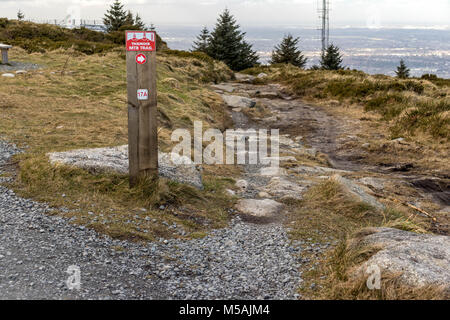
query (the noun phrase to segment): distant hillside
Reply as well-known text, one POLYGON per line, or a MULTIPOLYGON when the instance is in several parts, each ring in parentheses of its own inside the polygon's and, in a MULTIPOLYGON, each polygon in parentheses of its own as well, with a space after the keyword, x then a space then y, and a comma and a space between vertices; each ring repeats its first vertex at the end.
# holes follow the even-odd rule
MULTIPOLYGON (((104 53, 125 44, 124 31, 113 32, 108 34, 83 28, 75 29, 68 29, 53 25, 45 24, 38 24, 29 22, 14 20, 9 20, 6 18, 0 18, 0 42, 9 44, 23 48, 29 53, 36 52, 42 52, 63 48, 67 49, 72 48, 77 51, 87 54, 104 53)), ((157 47, 159 51, 168 47, 157 34, 157 47)))

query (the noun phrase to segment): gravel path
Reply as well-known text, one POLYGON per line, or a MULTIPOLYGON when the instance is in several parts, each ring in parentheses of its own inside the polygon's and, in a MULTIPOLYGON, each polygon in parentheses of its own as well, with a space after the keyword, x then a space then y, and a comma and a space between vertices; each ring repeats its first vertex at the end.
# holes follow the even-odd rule
POLYGON ((20 70, 32 70, 41 69, 43 66, 37 64, 31 63, 20 62, 10 61, 9 64, 0 64, 0 72, 10 72, 20 70))
MULTIPOLYGON (((299 270, 301 262, 301 246, 292 247, 282 226, 276 224, 260 225, 248 224, 236 218, 227 229, 213 231, 207 238, 188 241, 170 240, 143 245, 110 239, 85 228, 71 225, 66 219, 46 214, 49 209, 47 205, 23 199, 4 187, 0 187, 0 299, 257 299, 296 299, 295 289, 301 282, 299 270), (69 290, 66 284, 69 274, 65 272, 69 266, 79 266, 81 274, 81 289, 69 290)), ((0 169, 18 149, 0 141, 0 169)))

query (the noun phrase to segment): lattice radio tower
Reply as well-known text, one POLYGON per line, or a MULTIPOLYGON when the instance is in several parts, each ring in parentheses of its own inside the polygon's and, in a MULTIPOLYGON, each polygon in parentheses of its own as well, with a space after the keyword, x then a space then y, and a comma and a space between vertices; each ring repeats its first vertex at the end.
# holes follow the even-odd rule
POLYGON ((319 11, 319 16, 322 22, 321 29, 322 53, 323 52, 328 48, 329 42, 329 20, 330 4, 330 0, 322 0, 322 7, 318 9, 319 11))

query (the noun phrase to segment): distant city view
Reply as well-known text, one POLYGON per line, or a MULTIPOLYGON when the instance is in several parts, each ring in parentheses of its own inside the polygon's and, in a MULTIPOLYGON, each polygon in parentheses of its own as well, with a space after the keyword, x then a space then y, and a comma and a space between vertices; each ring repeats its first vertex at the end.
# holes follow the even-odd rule
MULTIPOLYGON (((344 58, 344 65, 349 68, 361 70, 371 74, 380 74, 395 75, 394 71, 399 62, 403 58, 411 70, 411 75, 420 77, 423 73, 431 73, 443 78, 450 78, 450 30, 422 29, 380 29, 358 28, 341 28, 330 30, 330 41, 341 48, 344 58)), ((269 61, 274 45, 278 44, 284 35, 288 33, 301 38, 300 48, 309 59, 307 67, 318 63, 320 54, 320 30, 294 27, 241 27, 247 34, 247 40, 251 43, 260 56, 260 62, 265 64, 269 61)), ((160 26, 156 29, 163 39, 171 49, 186 50, 192 49, 192 43, 200 31, 202 26, 195 27, 191 26, 160 26)))
MULTIPOLYGON (((417 77, 427 73, 435 74, 442 78, 450 78, 450 29, 446 26, 437 28, 419 28, 415 27, 401 28, 364 28, 346 27, 330 29, 330 42, 338 46, 344 57, 344 65, 351 69, 358 69, 370 74, 383 74, 395 76, 395 70, 399 63, 400 59, 404 59, 407 65, 411 70, 411 75, 417 77)), ((251 43, 260 56, 260 63, 267 64, 270 60, 271 54, 274 46, 280 42, 284 35, 290 33, 295 37, 300 37, 300 48, 308 59, 307 68, 319 63, 321 49, 320 30, 302 27, 274 27, 270 26, 252 27, 243 26, 242 30, 246 31, 246 40, 251 43)), ((186 26, 162 25, 155 28, 171 49, 182 50, 191 50, 193 42, 203 26, 186 26)), ((68 28, 77 28, 81 26, 98 31, 106 31, 101 18, 88 20, 82 19, 73 20, 65 19, 29 20, 34 22, 56 24, 68 28)), ((148 24, 147 27, 153 29, 153 24, 148 24)))

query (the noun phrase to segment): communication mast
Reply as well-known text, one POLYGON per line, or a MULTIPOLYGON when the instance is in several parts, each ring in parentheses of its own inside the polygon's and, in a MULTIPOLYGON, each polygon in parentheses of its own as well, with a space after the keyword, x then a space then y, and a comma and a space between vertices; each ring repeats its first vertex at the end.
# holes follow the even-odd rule
POLYGON ((322 22, 321 29, 322 53, 323 52, 327 49, 327 48, 329 44, 329 20, 330 4, 330 0, 322 0, 322 6, 319 10, 319 16, 322 22))

